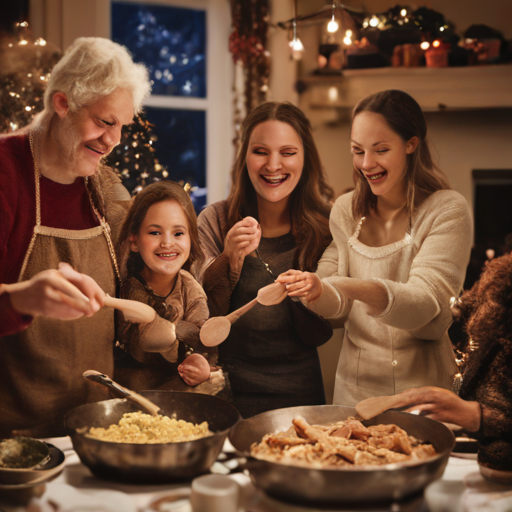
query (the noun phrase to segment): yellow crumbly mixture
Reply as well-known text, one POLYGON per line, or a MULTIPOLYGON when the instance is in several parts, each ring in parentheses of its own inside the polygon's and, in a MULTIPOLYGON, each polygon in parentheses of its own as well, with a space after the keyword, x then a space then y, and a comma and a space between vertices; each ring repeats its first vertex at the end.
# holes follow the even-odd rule
POLYGON ((211 435, 206 421, 198 425, 182 420, 178 420, 165 416, 158 415, 154 416, 139 412, 125 413, 122 419, 116 424, 112 425, 107 428, 99 428, 91 427, 86 436, 103 441, 123 443, 149 444, 179 442, 190 441, 211 435))

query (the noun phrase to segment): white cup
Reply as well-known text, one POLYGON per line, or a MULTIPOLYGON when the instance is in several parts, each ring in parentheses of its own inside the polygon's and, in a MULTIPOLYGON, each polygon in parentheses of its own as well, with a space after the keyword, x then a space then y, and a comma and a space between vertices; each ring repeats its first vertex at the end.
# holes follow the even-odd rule
POLYGON ((235 481, 227 476, 211 474, 199 477, 193 480, 191 490, 191 496, 190 501, 193 512, 238 512, 239 500, 239 486, 235 481))

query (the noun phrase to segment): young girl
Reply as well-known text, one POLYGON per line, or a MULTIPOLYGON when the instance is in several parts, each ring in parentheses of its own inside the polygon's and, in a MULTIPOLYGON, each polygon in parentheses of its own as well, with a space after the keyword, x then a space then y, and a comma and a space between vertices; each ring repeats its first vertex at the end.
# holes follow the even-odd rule
POLYGON ((209 315, 204 291, 188 271, 193 263, 200 263, 203 258, 198 239, 196 216, 189 196, 178 183, 166 181, 151 184, 136 196, 122 228, 120 238, 120 257, 122 278, 121 297, 146 303, 153 307, 158 315, 151 323, 143 324, 121 321, 119 326, 120 344, 124 351, 124 357, 116 363, 115 379, 132 390, 162 389, 180 391, 191 391, 216 394, 224 387, 224 380, 220 372, 211 373, 210 366, 215 364, 217 357, 217 348, 205 348, 199 340, 199 331, 209 315))
POLYGON ((353 113, 351 143, 356 179, 355 191, 340 197, 333 207, 329 223, 334 240, 320 260, 316 274, 290 271, 276 279, 287 285, 289 296, 305 299, 313 311, 327 318, 344 318, 345 331, 335 384, 334 403, 351 406, 368 397, 394 394, 412 387, 431 385, 451 389, 457 369, 447 330, 451 323, 450 298, 460 294, 469 257, 472 238, 472 223, 467 203, 461 195, 450 189, 445 175, 433 164, 426 139, 427 125, 420 107, 412 97, 402 91, 390 90, 374 94, 360 101, 353 113))

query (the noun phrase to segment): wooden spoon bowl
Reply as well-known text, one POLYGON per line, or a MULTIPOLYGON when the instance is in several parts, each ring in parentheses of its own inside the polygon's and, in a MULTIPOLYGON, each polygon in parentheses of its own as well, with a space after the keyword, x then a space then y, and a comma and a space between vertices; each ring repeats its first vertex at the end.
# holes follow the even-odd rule
POLYGON ((220 317, 213 317, 207 320, 200 330, 200 339, 203 345, 207 347, 211 347, 216 346, 223 342, 228 337, 231 327, 231 323, 227 317, 224 316, 220 317))
POLYGON ((259 303, 266 306, 276 305, 283 301, 287 296, 287 292, 285 284, 275 282, 262 288, 258 291, 257 298, 259 303))

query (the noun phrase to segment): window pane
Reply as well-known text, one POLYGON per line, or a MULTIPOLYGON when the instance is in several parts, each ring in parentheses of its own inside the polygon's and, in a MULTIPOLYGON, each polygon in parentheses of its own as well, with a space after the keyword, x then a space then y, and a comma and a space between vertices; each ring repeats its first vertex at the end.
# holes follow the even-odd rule
POLYGON ((145 107, 146 116, 149 122, 153 124, 152 131, 158 138, 154 146, 156 150, 155 155, 163 166, 166 166, 169 174, 167 178, 174 181, 184 181, 197 189, 190 194, 198 213, 206 204, 206 135, 205 126, 206 116, 204 111, 169 109, 149 107, 145 107))
POLYGON ((136 62, 143 62, 149 69, 151 78, 154 82, 152 94, 195 97, 206 98, 206 12, 201 10, 133 3, 112 2, 112 39, 128 48, 136 62))

